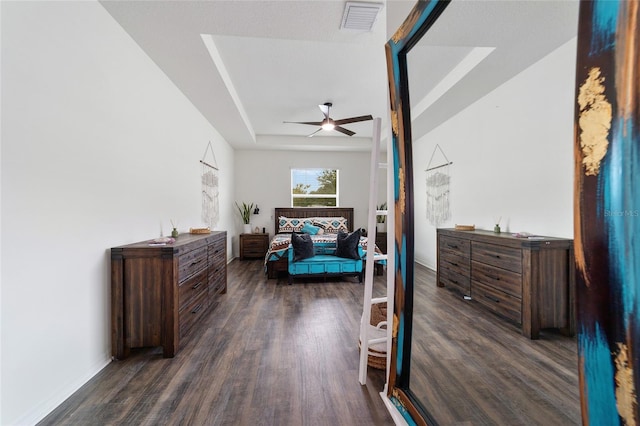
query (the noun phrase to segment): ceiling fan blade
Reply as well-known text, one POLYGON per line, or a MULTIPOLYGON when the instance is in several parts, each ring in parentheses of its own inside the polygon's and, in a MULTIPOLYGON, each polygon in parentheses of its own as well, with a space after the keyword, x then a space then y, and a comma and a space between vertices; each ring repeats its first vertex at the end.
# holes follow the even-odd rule
POLYGON ((349 130, 339 126, 335 126, 334 130, 342 133, 348 136, 351 136, 355 134, 355 132, 349 130))
POLYGON ((329 115, 330 107, 332 106, 331 103, 327 103, 319 105, 318 106, 324 115, 326 119, 329 119, 329 115))
POLYGON ((371 120, 374 118, 370 115, 364 115, 366 116, 361 116, 348 118, 344 119, 334 120, 334 123, 339 126, 339 125, 352 123, 371 120))
POLYGON ((312 133, 307 136, 308 137, 313 137, 314 135, 324 129, 320 128, 319 129, 312 133))
POLYGON ((312 125, 316 126, 320 126, 324 123, 322 122, 295 122, 283 121, 283 123, 298 124, 312 125))

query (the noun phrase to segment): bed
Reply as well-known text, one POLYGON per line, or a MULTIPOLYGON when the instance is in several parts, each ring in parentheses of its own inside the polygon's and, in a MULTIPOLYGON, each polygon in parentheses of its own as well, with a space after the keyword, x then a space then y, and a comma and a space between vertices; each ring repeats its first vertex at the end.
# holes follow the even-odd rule
MULTIPOLYGON (((289 207, 287 208, 275 208, 274 219, 274 228, 276 233, 270 242, 268 250, 265 256, 265 268, 269 279, 277 278, 279 274, 286 274, 288 270, 288 256, 290 248, 291 233, 295 226, 300 226, 304 222, 314 222, 314 219, 325 219, 324 224, 331 218, 336 218, 329 230, 321 235, 313 235, 314 244, 325 245, 335 244, 335 238, 339 229, 345 232, 352 232, 354 228, 354 209, 343 207, 289 207), (287 220, 280 219, 287 218, 287 220)), ((362 236, 361 241, 362 248, 366 253, 367 238, 362 236)))

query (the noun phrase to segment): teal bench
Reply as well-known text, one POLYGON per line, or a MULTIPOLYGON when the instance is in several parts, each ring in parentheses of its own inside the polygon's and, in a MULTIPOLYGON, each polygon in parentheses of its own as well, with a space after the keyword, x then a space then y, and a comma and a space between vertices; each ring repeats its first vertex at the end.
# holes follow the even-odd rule
POLYGON ((358 246, 358 253, 361 259, 353 259, 338 257, 334 255, 336 248, 318 245, 314 247, 315 256, 294 262, 294 251, 291 246, 288 251, 288 262, 289 284, 291 285, 294 277, 322 277, 346 275, 354 275, 358 276, 359 282, 362 282, 363 274, 363 262, 362 258, 364 254, 362 247, 358 246))

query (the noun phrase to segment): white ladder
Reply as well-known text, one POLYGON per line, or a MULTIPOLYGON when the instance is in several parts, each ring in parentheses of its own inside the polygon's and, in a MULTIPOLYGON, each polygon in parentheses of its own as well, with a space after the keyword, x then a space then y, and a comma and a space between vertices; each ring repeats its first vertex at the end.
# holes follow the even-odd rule
MULTIPOLYGON (((387 210, 377 210, 378 177, 379 170, 382 166, 379 161, 380 153, 381 118, 375 118, 373 124, 373 141, 370 171, 370 190, 369 197, 367 245, 365 272, 363 307, 360 328, 360 350, 359 381, 362 386, 366 384, 368 361, 368 356, 378 356, 387 358, 387 344, 388 340, 387 321, 383 321, 375 325, 370 325, 372 305, 388 302, 386 297, 373 298, 373 286, 375 261, 387 260, 387 255, 376 254, 375 250, 376 232, 376 216, 387 216, 387 210)), ((386 308, 391 310, 391 305, 386 308)))

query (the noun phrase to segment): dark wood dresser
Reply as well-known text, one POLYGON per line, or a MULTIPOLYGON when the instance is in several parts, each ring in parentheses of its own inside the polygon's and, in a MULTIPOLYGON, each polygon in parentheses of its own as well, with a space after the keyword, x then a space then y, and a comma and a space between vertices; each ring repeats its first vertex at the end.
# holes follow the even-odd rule
POLYGON ((558 328, 565 335, 575 334, 575 294, 573 240, 549 237, 518 238, 506 233, 498 234, 488 231, 460 231, 452 229, 437 229, 437 286, 451 288, 470 298, 486 308, 520 325, 524 335, 532 339, 538 339, 540 328, 558 328))
POLYGON ((269 234, 265 233, 242 233, 239 237, 239 242, 240 260, 244 260, 246 258, 264 258, 269 247, 269 234))
POLYGON ((111 304, 112 356, 118 360, 128 356, 131 348, 162 346, 164 357, 173 357, 179 349, 180 341, 209 308, 215 305, 220 294, 226 293, 227 282, 226 271, 226 231, 218 231, 208 234, 180 234, 173 245, 151 246, 151 240, 111 248, 111 304))

